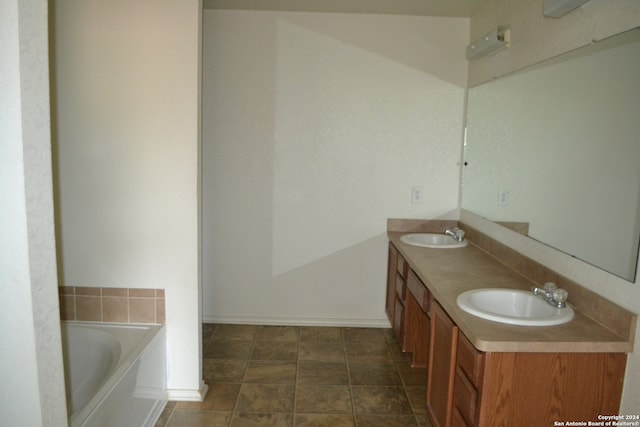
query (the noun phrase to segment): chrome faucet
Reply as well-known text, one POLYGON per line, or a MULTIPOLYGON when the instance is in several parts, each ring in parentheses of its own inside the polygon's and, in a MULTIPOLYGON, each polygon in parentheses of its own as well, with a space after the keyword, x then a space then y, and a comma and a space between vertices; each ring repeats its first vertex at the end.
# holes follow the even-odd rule
POLYGON ((566 307, 566 300, 568 296, 568 292, 566 290, 559 288, 552 282, 546 282, 542 288, 533 286, 531 289, 534 295, 542 295, 545 301, 551 305, 558 308, 562 308, 566 307))
POLYGON ((455 241, 462 242, 464 239, 465 232, 461 229, 459 227, 455 227, 451 229, 445 229, 443 234, 451 236, 455 241))

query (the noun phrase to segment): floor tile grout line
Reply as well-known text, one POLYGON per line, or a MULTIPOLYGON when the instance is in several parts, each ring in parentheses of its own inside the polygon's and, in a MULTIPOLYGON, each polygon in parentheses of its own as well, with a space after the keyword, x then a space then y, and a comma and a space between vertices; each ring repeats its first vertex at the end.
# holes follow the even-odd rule
POLYGON ((242 375, 240 378, 240 382, 234 406, 231 412, 229 420, 229 427, 233 422, 234 416, 239 413, 238 408, 239 403, 243 384, 245 384, 245 379, 255 348, 256 343, 260 328, 261 327, 255 324, 255 329, 252 340, 251 349, 248 355, 242 375))
POLYGON ((342 343, 343 350, 347 375, 347 381, 348 383, 352 409, 352 416, 353 426, 356 427, 357 425, 357 420, 356 407, 355 396, 353 392, 353 386, 351 376, 351 372, 348 354, 347 345, 347 341, 344 333, 346 328, 341 328, 340 331, 341 331, 342 343))
POLYGON ((294 384, 294 388, 292 408, 292 426, 295 426, 296 412, 297 401, 298 391, 298 377, 299 373, 300 351, 300 344, 302 337, 302 327, 299 327, 298 332, 296 352, 296 366, 294 384))

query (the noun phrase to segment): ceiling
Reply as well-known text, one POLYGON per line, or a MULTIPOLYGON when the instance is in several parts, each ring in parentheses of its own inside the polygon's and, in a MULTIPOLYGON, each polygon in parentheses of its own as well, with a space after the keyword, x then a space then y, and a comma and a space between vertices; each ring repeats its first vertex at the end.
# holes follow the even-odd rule
POLYGON ((204 9, 266 10, 281 11, 352 13, 365 13, 403 15, 439 16, 444 17, 470 17, 473 4, 480 0, 203 0, 204 9))

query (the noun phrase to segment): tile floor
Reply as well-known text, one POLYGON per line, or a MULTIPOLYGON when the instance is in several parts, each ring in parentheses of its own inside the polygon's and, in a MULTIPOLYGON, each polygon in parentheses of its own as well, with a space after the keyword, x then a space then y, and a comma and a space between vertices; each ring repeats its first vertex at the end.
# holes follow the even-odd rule
POLYGON ((204 378, 210 389, 203 402, 170 402, 155 427, 208 427, 212 426, 245 427, 253 426, 288 427, 430 427, 425 408, 425 392, 426 370, 410 368, 408 355, 402 353, 390 329, 287 326, 220 325, 203 324, 204 378))

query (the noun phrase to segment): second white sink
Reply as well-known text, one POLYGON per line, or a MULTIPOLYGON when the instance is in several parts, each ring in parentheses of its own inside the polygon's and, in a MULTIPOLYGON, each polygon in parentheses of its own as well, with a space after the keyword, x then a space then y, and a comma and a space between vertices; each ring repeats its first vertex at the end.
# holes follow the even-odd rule
POLYGON ((458 296, 457 303, 461 309, 471 314, 485 319, 503 323, 528 326, 548 326, 566 323, 575 317, 572 307, 557 308, 549 304, 539 297, 530 292, 520 290, 496 288, 486 288, 467 291, 458 296))
POLYGON ((444 248, 442 249, 458 248, 467 246, 467 240, 462 240, 461 242, 457 241, 452 237, 444 234, 430 233, 415 233, 411 234, 406 234, 401 236, 400 240, 404 243, 415 246, 431 248, 444 248))

